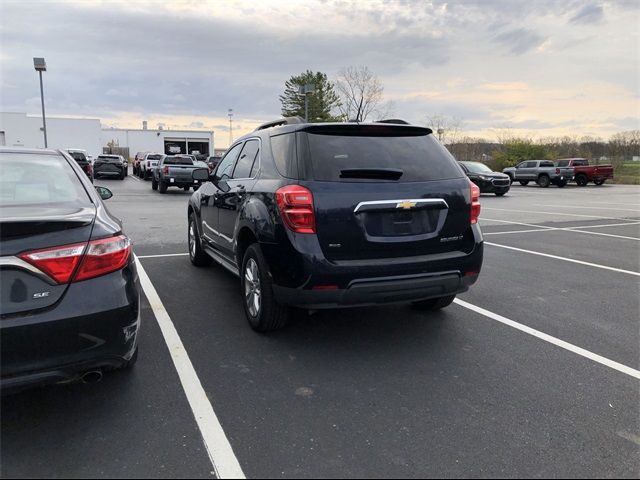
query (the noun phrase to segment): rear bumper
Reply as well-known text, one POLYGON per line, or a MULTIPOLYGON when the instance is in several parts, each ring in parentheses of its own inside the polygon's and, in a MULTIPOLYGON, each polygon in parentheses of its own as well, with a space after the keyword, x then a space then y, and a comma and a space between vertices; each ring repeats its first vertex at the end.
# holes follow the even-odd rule
POLYGON ((473 241, 469 251, 457 251, 412 257, 330 262, 324 257, 315 237, 311 235, 295 238, 294 247, 285 253, 269 244, 260 245, 272 272, 275 298, 282 304, 311 308, 327 308, 407 302, 456 294, 466 291, 477 279, 482 266, 483 254, 482 236, 478 226, 471 226, 473 241))
POLYGON ((477 280, 477 275, 463 277, 457 272, 446 272, 417 276, 387 277, 375 279, 362 279, 354 280, 346 289, 330 290, 306 290, 274 286, 274 293, 278 302, 287 305, 318 309, 327 308, 365 306, 380 304, 409 302, 463 293, 477 280))
POLYGON ((0 386, 3 394, 37 384, 57 383, 77 380, 85 371, 101 368, 116 368, 124 365, 133 355, 137 346, 137 336, 140 323, 140 293, 135 265, 132 261, 125 269, 87 281, 71 284, 62 299, 51 308, 25 315, 7 317, 0 320, 1 373, 0 386))

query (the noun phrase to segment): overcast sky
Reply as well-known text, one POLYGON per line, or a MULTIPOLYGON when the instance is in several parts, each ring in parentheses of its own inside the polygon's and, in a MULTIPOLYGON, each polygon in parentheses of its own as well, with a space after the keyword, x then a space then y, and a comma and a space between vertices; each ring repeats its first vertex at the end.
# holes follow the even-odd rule
POLYGON ((161 122, 171 128, 200 128, 216 131, 216 147, 226 146, 229 138, 227 108, 234 109, 234 137, 280 115, 279 97, 286 79, 307 69, 324 71, 333 79, 342 66, 365 65, 381 78, 387 99, 394 102, 393 115, 421 124, 434 114, 459 117, 466 133, 495 140, 496 132, 509 127, 515 133, 536 136, 569 134, 607 137, 614 132, 640 128, 640 1, 553 1, 547 0, 417 1, 333 0, 293 1, 72 1, 0 0, 0 111, 39 113, 39 84, 31 62, 34 55, 46 57, 45 91, 48 114, 100 118, 106 126, 140 128, 142 120, 148 120, 151 129, 161 122))

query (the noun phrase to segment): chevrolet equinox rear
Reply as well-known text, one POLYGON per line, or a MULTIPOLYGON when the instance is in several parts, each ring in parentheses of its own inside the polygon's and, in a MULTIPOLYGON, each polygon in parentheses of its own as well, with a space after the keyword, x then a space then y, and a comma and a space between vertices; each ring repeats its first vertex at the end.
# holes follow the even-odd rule
POLYGON ((464 292, 478 279, 483 257, 483 239, 477 222, 480 211, 479 190, 468 179, 449 152, 433 137, 431 130, 397 121, 372 123, 306 124, 296 117, 268 123, 233 143, 213 174, 204 169, 193 171, 194 178, 207 181, 190 199, 188 211, 188 237, 191 262, 202 267, 214 261, 239 276, 246 315, 252 328, 263 333, 284 326, 291 307, 314 309, 349 307, 408 302, 428 311, 447 307, 458 293, 464 292))

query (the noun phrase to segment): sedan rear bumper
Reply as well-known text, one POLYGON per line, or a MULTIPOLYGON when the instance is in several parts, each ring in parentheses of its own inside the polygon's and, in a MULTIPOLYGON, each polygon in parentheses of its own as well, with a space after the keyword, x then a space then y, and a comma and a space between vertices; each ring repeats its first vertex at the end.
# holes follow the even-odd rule
POLYGON ((8 316, 2 319, 0 325, 0 387, 3 393, 35 384, 68 382, 79 379, 81 375, 89 370, 120 367, 126 364, 137 348, 137 336, 140 323, 140 294, 135 264, 132 262, 122 270, 90 280, 71 284, 64 296, 56 305, 50 308, 21 315, 8 316))

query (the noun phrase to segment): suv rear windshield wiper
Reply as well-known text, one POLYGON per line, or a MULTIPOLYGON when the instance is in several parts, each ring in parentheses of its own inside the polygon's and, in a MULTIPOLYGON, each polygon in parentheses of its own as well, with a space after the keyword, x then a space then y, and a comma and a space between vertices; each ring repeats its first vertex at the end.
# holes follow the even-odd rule
POLYGON ((349 169, 341 169, 340 178, 351 178, 374 179, 399 180, 405 172, 401 169, 385 168, 351 168, 349 169))

